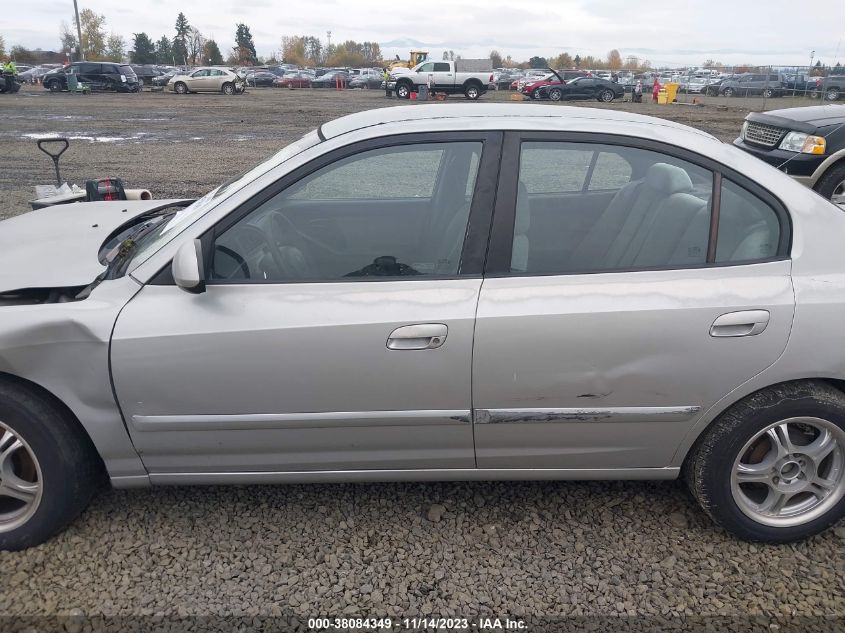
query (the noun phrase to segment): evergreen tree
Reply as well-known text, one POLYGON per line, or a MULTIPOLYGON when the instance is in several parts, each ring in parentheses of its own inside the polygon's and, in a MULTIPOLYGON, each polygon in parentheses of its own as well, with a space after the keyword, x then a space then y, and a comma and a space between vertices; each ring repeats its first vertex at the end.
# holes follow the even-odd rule
POLYGON ((204 63, 211 65, 223 65, 224 61, 220 50, 215 40, 211 39, 206 41, 203 55, 204 59, 204 63))
POLYGON ((167 36, 162 36, 156 44, 156 49, 155 54, 157 63, 167 65, 174 65, 174 60, 172 44, 170 40, 167 36))
POLYGON ((142 32, 133 34, 133 48, 130 52, 130 60, 136 64, 154 64, 157 60, 156 52, 154 43, 146 33, 142 32))
POLYGON ((173 53, 177 64, 186 64, 188 56, 188 39, 190 28, 188 21, 184 13, 180 12, 177 17, 175 25, 176 35, 173 40, 173 53))
POLYGON ((236 44, 234 51, 241 63, 248 64, 252 64, 256 63, 257 55, 252 35, 248 26, 242 23, 237 23, 236 34, 235 38, 236 44))

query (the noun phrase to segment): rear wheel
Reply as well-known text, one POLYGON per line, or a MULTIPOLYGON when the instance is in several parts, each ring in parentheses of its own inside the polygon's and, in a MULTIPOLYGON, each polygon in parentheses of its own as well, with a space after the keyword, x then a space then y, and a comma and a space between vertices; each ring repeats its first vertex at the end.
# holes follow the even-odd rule
POLYGON ((555 88, 550 90, 549 95, 549 99, 552 101, 560 101, 562 98, 562 92, 559 88, 555 88))
POLYGON ((231 83, 224 83, 222 87, 222 90, 223 94, 228 95, 233 95, 235 92, 235 88, 233 84, 231 83))
POLYGON ((14 383, 0 384, 0 550, 17 550, 39 544, 63 529, 84 509, 97 489, 103 473, 102 463, 89 439, 75 421, 59 406, 25 385, 14 383))
POLYGON ((465 89, 464 93, 467 99, 473 100, 477 100, 479 97, 481 92, 479 86, 473 83, 468 85, 465 89))
POLYGON ((763 91, 762 96, 765 98, 771 98, 775 95, 772 89, 767 88, 763 91))
POLYGON ((815 189, 819 194, 837 204, 845 204, 845 161, 828 170, 815 186, 815 189))
POLYGON ((604 90, 598 95, 598 100, 602 102, 609 103, 614 100, 614 93, 610 90, 604 90))
POLYGON ((174 85, 174 89, 177 94, 183 95, 188 93, 188 89, 186 85, 182 82, 178 82, 174 85))
POLYGON ((845 395, 826 383, 801 382, 779 385, 753 394, 730 409, 705 433, 687 459, 684 472, 690 488, 708 514, 728 531, 746 540, 782 543, 803 539, 824 530, 845 515, 845 395))

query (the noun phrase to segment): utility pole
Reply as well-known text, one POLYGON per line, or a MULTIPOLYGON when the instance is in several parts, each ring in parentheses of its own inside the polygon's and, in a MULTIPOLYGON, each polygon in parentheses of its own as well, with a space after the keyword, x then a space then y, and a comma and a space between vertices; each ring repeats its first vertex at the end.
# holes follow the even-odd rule
POLYGON ((79 61, 82 61, 84 59, 82 43, 81 25, 79 15, 77 0, 74 0, 74 8, 76 23, 78 39, 78 43, 79 61))
POLYGON ((329 30, 328 32, 327 30, 327 50, 331 48, 331 33, 333 33, 329 30))

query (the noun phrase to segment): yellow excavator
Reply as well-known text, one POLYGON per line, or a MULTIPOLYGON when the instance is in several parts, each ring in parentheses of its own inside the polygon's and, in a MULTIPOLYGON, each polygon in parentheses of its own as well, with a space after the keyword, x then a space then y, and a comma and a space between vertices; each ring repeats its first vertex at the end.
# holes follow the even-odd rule
POLYGON ((389 70, 393 70, 399 68, 412 68, 418 64, 427 60, 428 59, 429 51, 414 51, 410 51, 409 61, 399 60, 397 54, 397 59, 389 64, 389 70))

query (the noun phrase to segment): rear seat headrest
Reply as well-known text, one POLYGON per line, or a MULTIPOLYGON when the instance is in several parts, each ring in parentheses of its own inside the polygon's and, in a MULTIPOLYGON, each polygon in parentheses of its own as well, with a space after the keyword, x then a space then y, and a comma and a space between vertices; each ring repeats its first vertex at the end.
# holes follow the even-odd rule
POLYGON ((645 181, 646 185, 656 190, 670 195, 676 193, 684 193, 692 191, 693 187, 689 176, 685 170, 676 166, 664 163, 656 163, 649 168, 646 174, 645 181))

